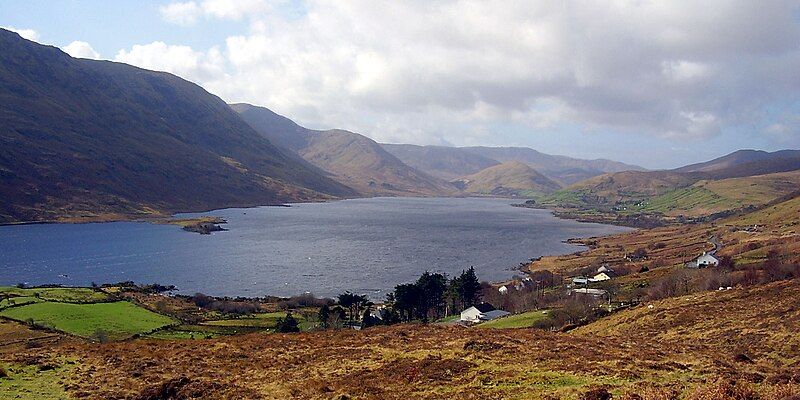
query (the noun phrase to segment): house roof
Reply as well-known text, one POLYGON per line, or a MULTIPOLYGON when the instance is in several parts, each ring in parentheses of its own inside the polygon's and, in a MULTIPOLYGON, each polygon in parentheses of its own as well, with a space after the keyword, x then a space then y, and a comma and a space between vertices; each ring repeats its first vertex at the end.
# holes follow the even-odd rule
POLYGON ((486 312, 483 314, 482 319, 490 320, 493 319, 505 316, 510 314, 511 313, 505 311, 499 310, 491 310, 493 311, 486 312))
POLYGON ((483 313, 489 312, 495 310, 495 309, 496 308, 489 303, 484 303, 486 302, 474 305, 474 307, 483 313))

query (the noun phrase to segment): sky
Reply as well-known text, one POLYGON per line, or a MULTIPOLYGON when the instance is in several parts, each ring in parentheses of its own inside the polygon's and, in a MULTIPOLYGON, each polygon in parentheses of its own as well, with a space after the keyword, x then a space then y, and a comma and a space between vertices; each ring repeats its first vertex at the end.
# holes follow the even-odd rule
POLYGON ((500 1, 260 0, 128 1, 0 0, 0 26, 40 43, 56 46, 75 57, 111 60, 173 73, 196 83, 228 102, 245 102, 266 107, 312 129, 349 129, 381 142, 458 146, 527 146, 543 152, 583 158, 606 158, 653 168, 670 168, 714 158, 742 148, 773 150, 800 147, 800 1, 647 1, 500 1))

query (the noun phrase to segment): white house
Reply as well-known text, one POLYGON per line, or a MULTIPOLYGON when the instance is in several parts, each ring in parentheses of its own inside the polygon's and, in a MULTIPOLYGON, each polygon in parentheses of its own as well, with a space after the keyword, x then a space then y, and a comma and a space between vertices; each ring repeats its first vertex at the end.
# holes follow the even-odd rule
POLYGON ((693 268, 702 268, 718 266, 719 265, 719 261, 714 255, 710 254, 704 252, 702 255, 695 260, 687 264, 688 267, 693 268))
POLYGON ((474 323, 496 319, 511 314, 501 310, 496 310, 490 303, 482 303, 468 308, 461 312, 460 319, 463 322, 467 322, 474 323))
POLYGON ((612 279, 613 275, 611 272, 601 272, 591 278, 590 281, 595 282, 599 282, 606 281, 612 279))
POLYGON ((507 286, 505 284, 498 289, 499 293, 504 295, 508 293, 509 290, 507 286))

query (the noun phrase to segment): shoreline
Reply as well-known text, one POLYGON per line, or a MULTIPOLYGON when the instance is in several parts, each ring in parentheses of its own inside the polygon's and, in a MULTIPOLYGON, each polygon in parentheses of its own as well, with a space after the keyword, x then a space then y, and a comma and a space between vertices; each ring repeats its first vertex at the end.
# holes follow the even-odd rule
MULTIPOLYGON (((195 211, 185 213, 177 213, 169 216, 146 218, 137 217, 125 219, 119 218, 97 221, 33 221, 3 224, 7 225, 61 224, 78 224, 124 222, 135 222, 162 225, 174 225, 192 233, 204 233, 190 228, 192 226, 204 223, 223 224, 228 223, 222 217, 211 215, 189 215, 183 216, 179 214, 195 214, 195 211)), ((531 273, 530 266, 533 260, 538 260, 549 257, 557 257, 585 252, 592 249, 586 242, 593 239, 627 233, 625 232, 609 232, 605 234, 583 237, 565 237, 557 240, 574 248, 535 256, 527 256, 510 265, 504 266, 503 270, 509 272, 508 277, 497 279, 487 279, 488 284, 496 285, 506 283, 513 279, 515 274, 527 276, 531 273)), ((540 207, 535 208, 545 211, 554 218, 566 221, 603 225, 610 227, 620 227, 635 230, 634 228, 594 221, 581 221, 560 216, 551 209, 540 207)), ((421 197, 430 199, 453 198, 497 199, 510 201, 508 206, 519 207, 519 205, 511 202, 520 199, 506 196, 473 196, 467 197, 461 196, 451 197, 421 197)), ((326 203, 331 201, 322 202, 303 202, 250 207, 233 207, 206 211, 197 213, 211 212, 230 209, 242 209, 266 207, 290 207, 294 204, 326 203)), ((373 199, 377 197, 342 199, 347 200, 373 199)), ((43 285, 59 285, 54 282, 48 282, 43 285)), ((239 293, 238 296, 246 296, 246 293, 239 293)), ((403 284, 399 281, 395 284, 403 284)))

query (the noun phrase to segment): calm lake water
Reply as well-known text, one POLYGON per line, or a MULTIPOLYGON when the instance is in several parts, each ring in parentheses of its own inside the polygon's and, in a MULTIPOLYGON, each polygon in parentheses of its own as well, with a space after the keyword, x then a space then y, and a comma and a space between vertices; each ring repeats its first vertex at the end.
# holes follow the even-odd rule
POLYGON ((85 224, 59 224, 0 226, 0 285, 11 285, 24 282, 31 284, 59 283, 66 285, 83 285, 131 280, 141 283, 175 284, 184 293, 201 292, 214 295, 286 296, 310 291, 321 296, 331 296, 347 290, 381 299, 394 285, 412 281, 425 270, 452 275, 474 265, 481 280, 501 280, 511 277, 519 263, 533 257, 574 252, 581 248, 562 242, 568 238, 593 236, 623 232, 624 228, 556 219, 548 211, 510 207, 514 200, 479 198, 373 198, 277 207, 217 210, 206 214, 225 217, 229 231, 205 235, 185 232, 175 226, 128 222, 85 224))

